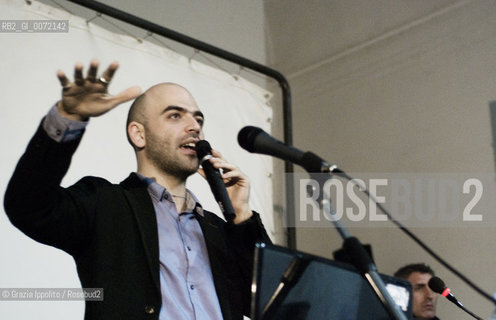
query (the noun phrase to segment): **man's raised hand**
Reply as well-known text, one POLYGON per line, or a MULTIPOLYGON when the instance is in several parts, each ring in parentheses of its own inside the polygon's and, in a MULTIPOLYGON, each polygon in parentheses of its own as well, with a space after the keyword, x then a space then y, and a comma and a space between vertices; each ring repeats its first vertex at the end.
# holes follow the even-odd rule
POLYGON ((90 64, 90 66, 85 79, 83 75, 83 67, 81 63, 77 63, 75 67, 74 78, 74 82, 70 82, 64 72, 60 70, 56 73, 63 88, 62 93, 62 99, 57 103, 57 107, 61 115, 69 119, 80 121, 84 121, 91 117, 99 116, 109 111, 120 104, 135 98, 140 95, 141 90, 138 86, 131 87, 115 95, 110 95, 107 90, 110 82, 115 73, 118 68, 118 62, 112 62, 99 78, 97 74, 99 63, 97 60, 93 60, 90 64))

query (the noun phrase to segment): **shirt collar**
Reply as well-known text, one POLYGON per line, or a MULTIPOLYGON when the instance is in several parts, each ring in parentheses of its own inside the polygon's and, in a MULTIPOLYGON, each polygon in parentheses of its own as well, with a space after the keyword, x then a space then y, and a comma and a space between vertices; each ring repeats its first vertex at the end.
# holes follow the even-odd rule
MULTIPOLYGON (((159 184, 153 179, 145 176, 139 173, 136 173, 140 180, 144 182, 151 197, 156 200, 160 202, 164 200, 174 202, 172 195, 166 188, 159 184)), ((196 196, 188 189, 186 189, 186 208, 185 212, 191 212, 196 213, 202 216, 204 215, 203 209, 196 196)))

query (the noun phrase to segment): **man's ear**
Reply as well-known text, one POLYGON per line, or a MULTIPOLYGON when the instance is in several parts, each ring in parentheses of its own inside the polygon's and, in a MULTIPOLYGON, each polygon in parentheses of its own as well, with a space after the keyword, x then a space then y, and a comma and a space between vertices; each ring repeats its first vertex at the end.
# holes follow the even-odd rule
POLYGON ((146 143, 145 132, 144 127, 142 124, 135 121, 131 121, 133 122, 130 122, 127 128, 129 138, 131 142, 136 148, 141 149, 145 147, 146 143))

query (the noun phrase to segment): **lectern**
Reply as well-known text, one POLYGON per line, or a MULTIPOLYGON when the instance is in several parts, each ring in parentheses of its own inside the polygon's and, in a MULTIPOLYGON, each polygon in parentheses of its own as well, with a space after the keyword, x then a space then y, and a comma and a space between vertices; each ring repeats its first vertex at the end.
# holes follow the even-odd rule
MULTIPOLYGON (((390 320, 390 316, 366 280, 350 265, 273 245, 260 243, 256 245, 255 258, 255 266, 252 287, 252 320, 378 320, 390 320)), ((408 319, 412 319, 412 301, 411 286, 408 281, 385 275, 381 275, 388 291, 408 319)))

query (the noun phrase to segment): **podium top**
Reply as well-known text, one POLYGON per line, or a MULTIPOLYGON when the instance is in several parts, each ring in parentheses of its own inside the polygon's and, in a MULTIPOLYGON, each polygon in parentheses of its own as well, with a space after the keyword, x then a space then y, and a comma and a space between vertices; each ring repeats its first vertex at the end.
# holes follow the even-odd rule
MULTIPOLYGON (((366 280, 350 265, 273 245, 261 243, 256 246, 255 257, 255 266, 252 287, 252 305, 251 316, 252 320, 270 319, 263 313, 269 311, 271 320, 302 320, 306 319, 317 320, 323 319, 344 320, 387 320, 391 319, 388 313, 366 280)), ((394 301, 397 303, 408 319, 412 319, 412 288, 408 281, 381 274, 383 280, 394 301)))

